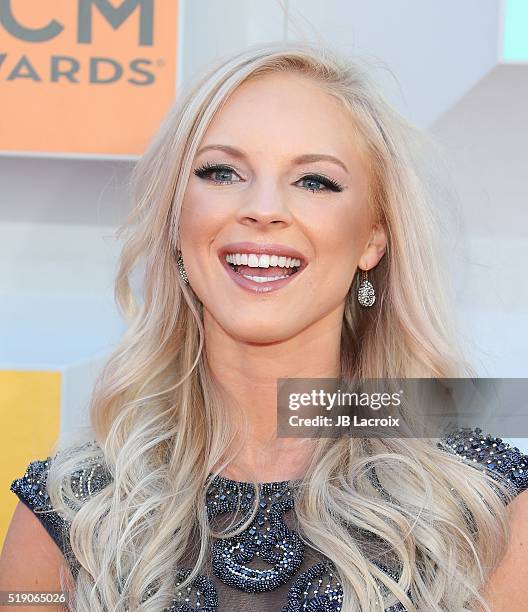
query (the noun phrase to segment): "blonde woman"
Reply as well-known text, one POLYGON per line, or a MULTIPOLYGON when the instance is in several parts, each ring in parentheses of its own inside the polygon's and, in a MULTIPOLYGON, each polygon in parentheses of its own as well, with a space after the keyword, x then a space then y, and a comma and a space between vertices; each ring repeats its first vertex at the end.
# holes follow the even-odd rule
POLYGON ((85 439, 35 462, 10 487, 20 497, 0 563, 1 590, 69 590, 71 610, 313 612, 525 610, 525 596, 519 585, 528 565, 521 544, 528 533, 525 458, 518 450, 476 430, 462 430, 447 438, 371 438, 295 439, 276 436, 276 382, 278 378, 391 377, 464 377, 470 373, 457 347, 435 244, 435 226, 426 183, 419 173, 422 136, 385 102, 360 61, 352 62, 327 49, 292 43, 254 46, 217 64, 178 101, 134 170, 136 206, 123 231, 127 231, 116 284, 118 302, 129 321, 128 330, 110 358, 94 390, 90 410, 92 428, 85 439), (141 300, 131 291, 131 273, 143 264, 141 300), (365 271, 370 284, 357 291, 365 271))

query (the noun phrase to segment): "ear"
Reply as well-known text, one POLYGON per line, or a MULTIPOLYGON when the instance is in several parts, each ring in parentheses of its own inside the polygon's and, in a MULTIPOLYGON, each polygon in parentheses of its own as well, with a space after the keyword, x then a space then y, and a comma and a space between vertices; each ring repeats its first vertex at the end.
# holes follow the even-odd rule
POLYGON ((368 242, 363 252, 360 257, 358 266, 363 270, 369 270, 375 267, 379 262, 386 251, 387 245, 387 234, 385 228, 381 223, 377 223, 372 228, 368 242))

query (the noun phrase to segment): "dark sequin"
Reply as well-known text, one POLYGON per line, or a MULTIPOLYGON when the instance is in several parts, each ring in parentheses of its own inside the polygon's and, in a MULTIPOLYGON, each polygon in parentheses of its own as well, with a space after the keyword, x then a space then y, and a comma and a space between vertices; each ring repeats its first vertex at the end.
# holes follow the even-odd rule
POLYGON ((45 485, 50 464, 50 456, 44 461, 37 460, 30 463, 23 477, 17 479, 12 482, 10 489, 34 512, 46 529, 49 534, 64 553, 64 541, 66 524, 63 518, 56 513, 51 506, 48 493, 45 485))
MULTIPOLYGON (((260 592, 273 590, 285 583, 298 571, 303 559, 304 545, 298 534, 289 530, 283 519, 284 513, 293 509, 293 491, 287 482, 264 483, 259 485, 260 499, 257 512, 251 524, 240 534, 228 539, 219 539, 213 544, 212 555, 212 566, 214 572, 224 583, 247 592, 260 592), (251 562, 257 558, 270 565, 264 569, 252 567, 251 562)), ((242 523, 253 505, 256 493, 252 484, 234 481, 217 476, 212 482, 207 494, 206 503, 209 520, 223 513, 242 513, 242 523)))
MULTIPOLYGON (((211 561, 214 574, 225 584, 258 597, 266 597, 265 593, 291 581, 287 600, 281 612, 342 612, 343 591, 339 579, 331 560, 323 559, 307 570, 297 574, 303 559, 304 545, 299 535, 287 527, 283 514, 294 509, 294 484, 285 481, 259 484, 260 502, 256 515, 247 528, 235 537, 224 539, 219 538, 212 544, 211 561), (251 566, 257 558, 269 566, 264 569, 251 566)), ((443 439, 439 446, 495 476, 504 478, 515 495, 528 488, 528 456, 499 438, 483 434, 481 428, 459 430, 443 439)), ((52 508, 46 488, 46 483, 51 457, 44 460, 36 460, 30 463, 25 474, 11 483, 11 489, 36 515, 59 547, 70 564, 73 576, 77 575, 79 566, 69 545, 69 523, 52 508)), ((210 520, 227 513, 238 513, 242 522, 252 510, 256 493, 252 485, 217 476, 211 480, 206 497, 206 509, 210 520)), ((223 609, 214 584, 208 577, 199 575, 183 590, 177 589, 191 571, 187 569, 180 569, 175 578, 175 594, 172 604, 164 612, 218 612, 223 609)), ((102 462, 94 461, 91 465, 74 473, 70 481, 75 497, 82 501, 97 493, 110 482, 110 476, 102 462)), ((406 612, 405 608, 400 602, 385 608, 385 612, 406 612)), ((394 571, 379 564, 380 568, 397 582, 398 576, 394 571)))
POLYGON ((497 476, 510 487, 513 493, 517 494, 528 488, 528 456, 515 447, 503 441, 502 438, 484 434, 480 428, 463 428, 446 437, 444 441, 449 449, 463 459, 468 460, 489 471, 490 475, 497 476))
MULTIPOLYGON (((196 576, 186 587, 181 588, 181 583, 191 574, 190 570, 177 570, 176 577, 175 594, 169 607, 164 608, 162 612, 217 612, 218 608, 218 597, 215 587, 212 582, 204 576, 200 575, 196 576)), ((155 588, 149 588, 142 599, 142 603, 148 600, 154 594, 155 588)))
MULTIPOLYGON (((13 480, 10 488, 35 514, 59 547, 70 566, 72 575, 75 579, 79 570, 79 565, 71 548, 69 540, 69 522, 52 507, 46 485, 51 460, 49 456, 46 460, 36 460, 30 463, 23 477, 13 480)), ((71 485, 75 498, 81 501, 86 499, 108 484, 108 473, 103 467, 101 463, 92 462, 92 464, 71 474, 71 485)))
POLYGON ((162 612, 217 612, 218 608, 218 599, 216 589, 210 580, 203 576, 198 576, 185 588, 181 592, 178 588, 185 578, 190 574, 190 570, 178 570, 176 580, 176 595, 171 606, 162 612))
MULTIPOLYGON (((342 612, 343 590, 333 563, 325 559, 325 561, 317 563, 308 570, 302 573, 293 583, 288 594, 288 602, 281 612, 342 612)), ((379 568, 392 578, 396 583, 400 577, 395 571, 376 561, 379 568)), ((385 609, 385 612, 406 612, 406 608, 400 603, 396 603, 385 609)), ((387 596, 389 592, 385 585, 378 581, 378 585, 383 596, 387 596)), ((410 592, 406 593, 410 598, 410 592)))
POLYGON ((288 593, 288 602, 281 612, 340 612, 342 607, 343 592, 332 562, 323 561, 316 564, 301 574, 294 581, 288 593))

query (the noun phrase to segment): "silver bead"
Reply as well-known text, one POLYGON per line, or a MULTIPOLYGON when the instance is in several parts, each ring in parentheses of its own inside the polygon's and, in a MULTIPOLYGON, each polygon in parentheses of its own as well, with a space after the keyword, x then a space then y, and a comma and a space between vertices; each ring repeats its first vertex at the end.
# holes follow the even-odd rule
POLYGON ((374 304, 375 300, 375 293, 374 288, 372 284, 368 279, 368 273, 365 269, 362 272, 362 280, 358 289, 357 298, 360 305, 364 307, 370 307, 374 304))
POLYGON ((185 269, 181 251, 178 254, 177 263, 178 269, 182 279, 183 280, 185 284, 189 284, 188 277, 185 269))

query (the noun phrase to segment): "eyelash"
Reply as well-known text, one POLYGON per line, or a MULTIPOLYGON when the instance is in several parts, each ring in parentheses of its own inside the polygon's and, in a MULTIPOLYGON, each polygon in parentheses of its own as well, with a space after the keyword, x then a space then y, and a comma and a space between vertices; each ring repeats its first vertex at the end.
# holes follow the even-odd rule
MULTIPOLYGON (((313 173, 314 174, 308 174, 300 178, 297 182, 309 179, 314 180, 324 185, 327 189, 307 189, 313 193, 324 192, 328 190, 335 192, 339 192, 343 191, 343 186, 336 181, 322 175, 313 173)), ((208 162, 193 171, 195 175, 201 178, 206 178, 214 172, 223 171, 233 172, 236 173, 235 169, 227 165, 219 164, 209 164, 208 162)), ((232 181, 212 181, 216 183, 225 185, 234 183, 232 181)))

